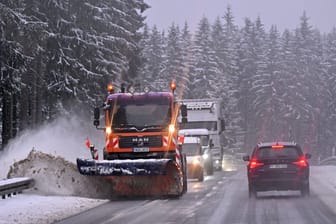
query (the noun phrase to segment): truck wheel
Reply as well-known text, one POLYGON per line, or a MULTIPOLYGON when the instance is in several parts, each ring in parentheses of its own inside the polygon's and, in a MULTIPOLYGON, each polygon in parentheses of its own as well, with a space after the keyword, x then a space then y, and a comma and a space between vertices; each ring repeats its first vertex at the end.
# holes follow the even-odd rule
POLYGON ((187 192, 188 186, 187 177, 186 158, 186 154, 184 154, 186 153, 182 154, 182 161, 183 177, 183 187, 181 195, 187 192))
POLYGON ((183 189, 182 194, 186 193, 188 189, 188 183, 186 175, 184 175, 183 180, 183 189))
POLYGON ((182 194, 186 193, 188 188, 187 174, 186 165, 186 154, 183 154, 183 189, 182 194))
POLYGON ((105 146, 103 149, 103 160, 107 160, 108 159, 107 156, 107 152, 105 150, 105 146))
POLYGON ((203 170, 201 170, 198 180, 198 181, 203 182, 204 180, 204 174, 203 170))

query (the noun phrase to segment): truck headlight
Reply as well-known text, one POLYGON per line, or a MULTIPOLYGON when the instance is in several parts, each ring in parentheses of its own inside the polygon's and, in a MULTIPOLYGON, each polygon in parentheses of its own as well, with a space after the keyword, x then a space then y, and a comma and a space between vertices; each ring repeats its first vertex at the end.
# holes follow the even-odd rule
POLYGON ((175 126, 172 124, 170 124, 169 127, 169 133, 172 133, 170 134, 174 133, 175 129, 175 126))
POLYGON ((106 127, 105 131, 107 135, 109 135, 113 132, 112 131, 111 127, 106 127))
POLYGON ((193 162, 194 167, 195 166, 200 164, 200 158, 194 158, 192 164, 193 162))

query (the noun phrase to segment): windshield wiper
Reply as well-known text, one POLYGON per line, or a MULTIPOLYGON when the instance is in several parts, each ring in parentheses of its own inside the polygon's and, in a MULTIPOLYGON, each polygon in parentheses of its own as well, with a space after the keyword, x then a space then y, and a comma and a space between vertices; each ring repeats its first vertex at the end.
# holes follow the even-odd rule
POLYGON ((141 127, 142 130, 154 129, 157 130, 155 129, 160 129, 160 130, 165 128, 168 126, 166 125, 163 124, 159 125, 146 125, 141 127))
POLYGON ((117 126, 112 127, 117 130, 135 130, 133 129, 137 130, 137 127, 133 124, 120 124, 117 126))

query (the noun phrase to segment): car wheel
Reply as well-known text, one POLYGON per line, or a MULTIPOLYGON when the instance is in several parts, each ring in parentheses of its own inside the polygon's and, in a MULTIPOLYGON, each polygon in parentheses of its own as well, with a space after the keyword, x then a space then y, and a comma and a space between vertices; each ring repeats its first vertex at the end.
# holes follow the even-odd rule
POLYGON ((300 192, 301 190, 301 195, 302 197, 306 197, 310 195, 310 189, 309 182, 305 184, 301 187, 300 192))
POLYGON ((210 164, 207 170, 207 174, 209 175, 213 175, 214 173, 214 169, 213 164, 210 164))
POLYGON ((252 186, 254 185, 249 185, 248 189, 249 193, 249 198, 256 198, 257 197, 257 193, 254 187, 252 186))

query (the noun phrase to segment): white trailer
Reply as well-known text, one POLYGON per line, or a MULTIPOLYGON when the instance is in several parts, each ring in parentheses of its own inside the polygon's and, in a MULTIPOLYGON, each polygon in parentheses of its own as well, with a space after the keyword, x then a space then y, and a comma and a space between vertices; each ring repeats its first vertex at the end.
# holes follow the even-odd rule
POLYGON ((202 128, 208 130, 210 138, 212 155, 214 167, 217 171, 222 169, 223 146, 221 143, 223 142, 222 138, 223 138, 222 132, 224 131, 225 127, 224 120, 221 115, 221 99, 184 99, 180 102, 187 107, 187 123, 182 124, 181 120, 182 120, 181 116, 179 117, 180 129, 198 129, 202 128))

